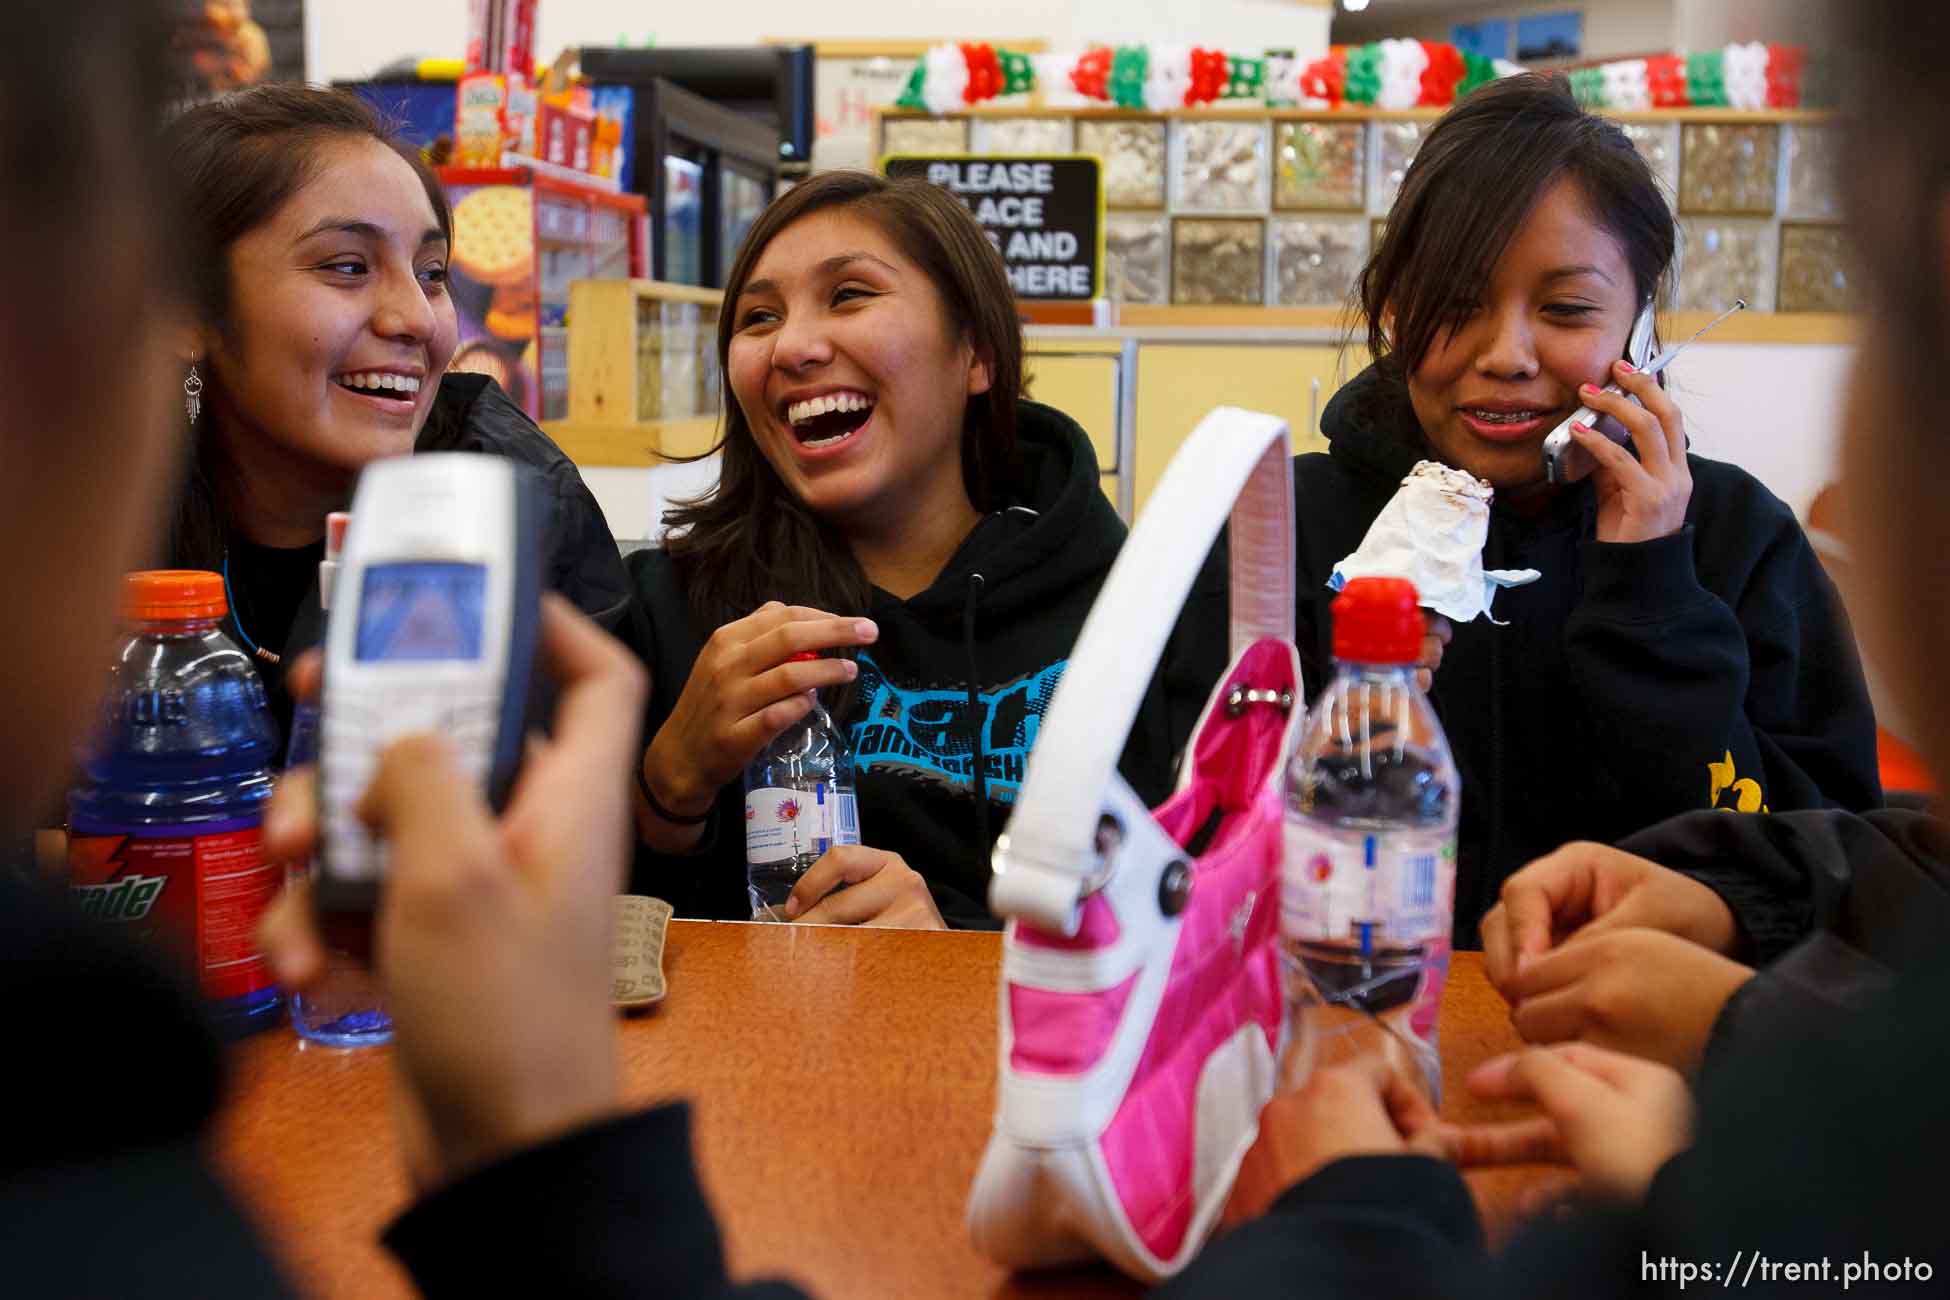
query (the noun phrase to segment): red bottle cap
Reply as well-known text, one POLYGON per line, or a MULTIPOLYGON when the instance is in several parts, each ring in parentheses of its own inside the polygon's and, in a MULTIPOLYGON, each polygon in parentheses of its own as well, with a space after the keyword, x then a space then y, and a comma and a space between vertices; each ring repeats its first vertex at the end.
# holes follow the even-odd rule
POLYGON ((1399 578, 1370 577, 1350 580, 1332 604, 1334 658, 1342 662, 1385 664, 1414 664, 1420 657, 1425 621, 1413 582, 1399 578))
POLYGON ((124 617, 133 622, 194 621, 220 619, 228 612, 223 578, 215 572, 188 570, 135 571, 125 575, 122 604, 124 617))

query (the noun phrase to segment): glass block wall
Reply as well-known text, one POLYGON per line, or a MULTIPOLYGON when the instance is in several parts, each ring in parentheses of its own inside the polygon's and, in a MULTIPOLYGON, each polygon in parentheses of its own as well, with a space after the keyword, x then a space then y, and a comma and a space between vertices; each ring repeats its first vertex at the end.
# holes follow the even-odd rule
MULTIPOLYGON (((1148 116, 887 117, 883 126, 883 152, 1088 153, 1103 159, 1106 201, 1106 283, 1112 297, 1133 304, 1213 304, 1332 307, 1343 306, 1431 120, 1412 118, 1242 115, 1148 116)), ((1757 310, 1846 311, 1855 307, 1840 222, 1836 127, 1824 124, 1647 120, 1620 123, 1650 165, 1679 217, 1682 243, 1674 306, 1682 310, 1712 310, 1742 296, 1757 310)))

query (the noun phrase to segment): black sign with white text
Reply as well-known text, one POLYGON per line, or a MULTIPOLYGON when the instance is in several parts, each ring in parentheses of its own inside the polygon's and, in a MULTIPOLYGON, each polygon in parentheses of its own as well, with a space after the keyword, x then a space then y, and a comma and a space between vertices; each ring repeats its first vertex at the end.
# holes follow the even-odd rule
POLYGON ((1089 300, 1102 295, 1102 237, 1103 215, 1100 163, 1095 157, 1002 157, 909 155, 887 158, 883 165, 889 177, 918 176, 949 190, 964 202, 1002 255, 1016 296, 1026 299, 1089 300))

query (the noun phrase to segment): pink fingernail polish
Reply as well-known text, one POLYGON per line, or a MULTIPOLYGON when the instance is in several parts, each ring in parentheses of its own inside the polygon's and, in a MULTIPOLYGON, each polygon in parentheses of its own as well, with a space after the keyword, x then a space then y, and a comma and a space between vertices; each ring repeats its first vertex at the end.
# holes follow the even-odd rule
POLYGON ((1602 391, 1598 386, 1587 383, 1580 386, 1580 392, 1586 394, 1597 394, 1602 391))
POLYGON ((1622 360, 1616 363, 1619 371, 1626 374, 1632 374, 1637 373, 1636 369, 1633 365, 1626 361, 1622 360))
POLYGON ((1579 432, 1588 433, 1592 432, 1591 427, 1583 422, 1579 421, 1574 421, 1570 424, 1570 428, 1579 432))

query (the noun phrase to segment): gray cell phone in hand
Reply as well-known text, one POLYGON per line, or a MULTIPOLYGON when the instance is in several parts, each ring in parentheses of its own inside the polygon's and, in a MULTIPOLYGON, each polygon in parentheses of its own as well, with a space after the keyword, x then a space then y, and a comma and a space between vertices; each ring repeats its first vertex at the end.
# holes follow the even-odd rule
MULTIPOLYGON (((1574 422, 1584 423, 1617 444, 1630 449, 1632 445, 1629 431, 1613 417, 1596 413, 1582 405, 1574 414, 1554 428, 1544 441, 1543 456, 1547 479, 1552 485, 1564 485, 1581 480, 1595 469, 1597 461, 1573 439, 1569 426, 1574 422)), ((1655 327, 1655 310, 1648 300, 1637 317, 1628 340, 1624 359, 1637 368, 1644 369, 1649 359, 1655 327)), ((1606 392, 1618 392, 1616 385, 1607 385, 1606 392)))
MULTIPOLYGON (((1596 415, 1589 407, 1582 407, 1558 426, 1544 439, 1543 456, 1547 479, 1554 486, 1580 481, 1597 467, 1594 459, 1570 434, 1571 423, 1583 423, 1637 455, 1629 430, 1612 417, 1596 415)), ((1648 360, 1654 328, 1654 306, 1648 301, 1637 318, 1627 345, 1626 360, 1650 378, 1659 374, 1686 349, 1733 314, 1746 308, 1745 300, 1739 300, 1683 342, 1648 360)), ((1620 393, 1616 383, 1606 385, 1604 392, 1620 393)))

